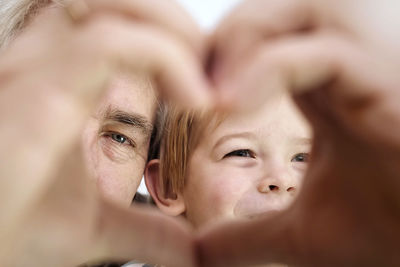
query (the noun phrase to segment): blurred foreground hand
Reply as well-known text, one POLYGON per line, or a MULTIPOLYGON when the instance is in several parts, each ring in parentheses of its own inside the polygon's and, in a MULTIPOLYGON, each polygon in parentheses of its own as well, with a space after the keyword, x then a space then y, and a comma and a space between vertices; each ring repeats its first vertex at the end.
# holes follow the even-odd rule
POLYGON ((378 2, 370 0, 357 1, 279 0, 254 0, 244 2, 222 22, 212 39, 213 62, 210 71, 213 80, 227 104, 250 108, 260 102, 265 102, 279 90, 289 90, 313 126, 315 136, 312 160, 300 195, 294 204, 285 212, 273 214, 253 221, 239 222, 217 226, 202 232, 199 237, 202 266, 240 266, 273 262, 281 262, 295 265, 318 266, 398 266, 400 262, 400 161, 400 79, 398 73, 400 66, 400 17, 400 3, 388 0, 378 2))
POLYGON ((133 259, 183 267, 192 266, 194 248, 190 232, 186 224, 155 213, 139 209, 127 209, 108 202, 99 194, 93 181, 88 177, 79 144, 83 125, 107 86, 107 81, 119 70, 143 73, 154 80, 161 94, 190 105, 208 102, 206 83, 201 70, 202 36, 198 28, 184 12, 172 1, 132 1, 80 0, 65 8, 53 7, 45 8, 2 54, 0 60, 0 254, 0 266, 75 266, 88 260, 119 259, 133 259))

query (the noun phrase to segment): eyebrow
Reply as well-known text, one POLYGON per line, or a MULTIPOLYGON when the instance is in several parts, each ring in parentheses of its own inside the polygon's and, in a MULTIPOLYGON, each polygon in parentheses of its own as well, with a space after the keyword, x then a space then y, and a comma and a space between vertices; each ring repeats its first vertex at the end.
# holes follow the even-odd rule
POLYGON ((138 129, 143 131, 146 135, 150 135, 153 129, 153 124, 148 121, 144 116, 136 113, 132 113, 128 112, 118 109, 112 108, 108 108, 104 115, 104 119, 124 124, 138 129))
POLYGON ((218 139, 218 140, 214 146, 214 148, 218 147, 219 146, 225 142, 230 139, 239 138, 244 138, 253 139, 255 138, 255 134, 251 132, 241 132, 239 133, 234 133, 225 135, 218 139))
POLYGON ((293 138, 292 137, 291 141, 293 144, 300 145, 312 145, 312 138, 302 137, 297 137, 297 136, 293 138))
MULTIPOLYGON (((257 135, 252 132, 238 132, 240 133, 235 133, 222 136, 216 143, 214 146, 214 148, 218 147, 219 146, 225 142, 230 139, 239 138, 255 139, 257 135)), ((292 138, 291 138, 290 142, 294 145, 312 145, 312 138, 302 137, 297 136, 292 138)))

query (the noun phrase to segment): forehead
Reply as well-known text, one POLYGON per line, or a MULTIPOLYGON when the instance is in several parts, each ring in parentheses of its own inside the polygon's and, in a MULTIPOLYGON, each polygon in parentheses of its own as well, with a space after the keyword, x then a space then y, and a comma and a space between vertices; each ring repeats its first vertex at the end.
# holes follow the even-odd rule
POLYGON ((97 111, 97 116, 100 117, 110 108, 138 114, 144 117, 150 122, 154 122, 155 110, 157 102, 156 93, 150 80, 145 76, 122 74, 117 74, 111 81, 102 101, 101 102, 97 111))
POLYGON ((257 133, 263 136, 278 135, 293 135, 301 137, 311 137, 311 130, 309 124, 300 112, 289 96, 284 95, 267 101, 264 105, 250 111, 242 112, 232 112, 221 117, 219 123, 215 123, 210 132, 211 136, 218 137, 232 133, 247 132, 257 133))

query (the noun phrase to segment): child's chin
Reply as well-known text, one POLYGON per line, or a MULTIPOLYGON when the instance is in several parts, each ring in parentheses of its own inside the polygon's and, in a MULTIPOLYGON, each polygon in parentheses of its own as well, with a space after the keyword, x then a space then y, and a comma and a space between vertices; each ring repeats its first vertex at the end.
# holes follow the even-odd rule
POLYGON ((240 217, 246 219, 254 219, 270 217, 277 213, 278 213, 283 210, 277 209, 271 209, 267 211, 257 212, 255 212, 241 215, 240 217))

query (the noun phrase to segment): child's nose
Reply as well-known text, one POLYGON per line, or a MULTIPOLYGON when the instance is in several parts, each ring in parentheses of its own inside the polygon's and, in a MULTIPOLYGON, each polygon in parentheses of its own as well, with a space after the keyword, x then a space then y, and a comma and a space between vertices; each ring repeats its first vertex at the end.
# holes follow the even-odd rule
POLYGON ((294 179, 283 177, 277 178, 279 177, 266 177, 260 181, 257 187, 258 191, 261 193, 274 193, 289 194, 294 195, 296 192, 298 188, 298 182, 294 179))

